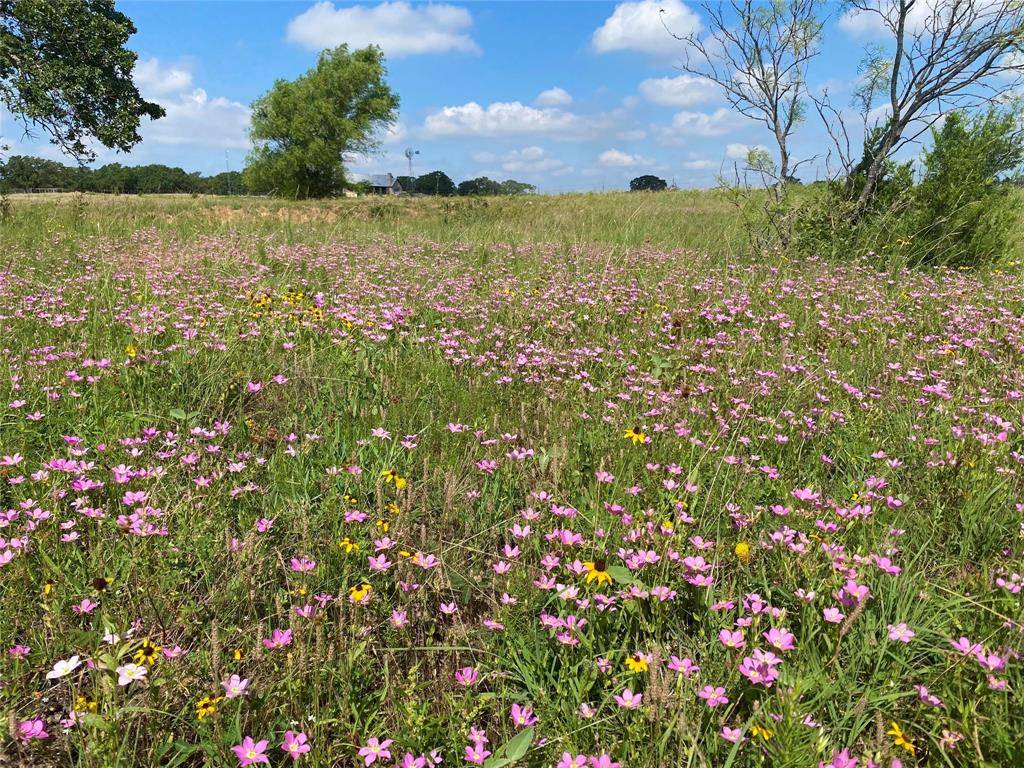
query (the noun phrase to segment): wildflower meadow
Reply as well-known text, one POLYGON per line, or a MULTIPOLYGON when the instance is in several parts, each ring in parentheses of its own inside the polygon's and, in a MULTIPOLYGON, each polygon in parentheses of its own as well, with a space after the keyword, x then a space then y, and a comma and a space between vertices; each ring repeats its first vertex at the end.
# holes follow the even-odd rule
MULTIPOLYGON (((360 231, 297 205, 286 209, 307 220, 218 211, 202 200, 180 209, 147 208, 139 226, 118 222, 118 202, 21 205, 4 233, 0 282, 0 706, 5 717, 0 766, 274 766, 636 768, 679 766, 1019 766, 1023 764, 1024 292, 1015 263, 971 270, 879 268, 877 261, 757 258, 638 237, 632 197, 595 232, 485 237, 466 222, 487 210, 442 209, 418 230, 413 200, 394 224, 394 209, 361 207, 360 231)), ((540 218, 547 200, 516 203, 540 218)))

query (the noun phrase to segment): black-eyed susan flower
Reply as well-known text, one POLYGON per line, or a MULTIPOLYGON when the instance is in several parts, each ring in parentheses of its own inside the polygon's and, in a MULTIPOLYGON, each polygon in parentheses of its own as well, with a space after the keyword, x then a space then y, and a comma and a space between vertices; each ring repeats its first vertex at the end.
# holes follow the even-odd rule
POLYGON ((896 722, 891 722, 891 728, 886 732, 893 737, 894 745, 901 747, 911 754, 916 754, 916 748, 910 740, 905 735, 901 728, 896 722))
POLYGON ((366 582, 358 585, 351 587, 349 591, 349 600, 355 604, 362 604, 368 600, 372 591, 372 586, 366 582))
POLYGON ((630 440, 634 445, 643 444, 646 440, 646 434, 638 428, 628 428, 624 433, 624 437, 630 440))
POLYGON ((207 696, 198 700, 196 704, 196 714, 198 720, 202 720, 216 713, 218 709, 218 705, 223 697, 211 697, 207 696))
POLYGON ((591 583, 596 581, 599 586, 605 583, 612 583, 613 579, 607 570, 607 566, 604 560, 597 560, 595 561, 588 561, 583 564, 587 573, 586 578, 586 583, 591 583))
POLYGON ((388 469, 381 472, 381 476, 384 480, 386 484, 393 484, 397 490, 402 490, 407 485, 406 480, 399 475, 394 469, 388 469))
POLYGON ((639 673, 646 672, 649 668, 649 663, 647 657, 641 653, 636 653, 629 656, 625 659, 625 664, 628 670, 634 673, 639 673))
POLYGON ((140 647, 133 656, 136 663, 141 664, 145 664, 150 666, 155 663, 159 656, 160 648, 154 644, 148 639, 144 639, 140 647))

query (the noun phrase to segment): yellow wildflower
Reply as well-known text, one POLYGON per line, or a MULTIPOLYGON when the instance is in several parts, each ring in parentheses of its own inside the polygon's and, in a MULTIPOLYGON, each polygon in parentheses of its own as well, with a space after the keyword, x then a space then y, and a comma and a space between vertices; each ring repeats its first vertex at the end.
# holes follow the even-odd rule
POLYGON ((402 490, 407 484, 406 480, 399 475, 395 470, 390 469, 382 471, 381 476, 387 484, 394 483, 396 490, 402 490))
POLYGON ((148 666, 154 664, 161 649, 148 639, 144 639, 140 648, 135 652, 134 657, 135 662, 139 664, 145 664, 148 666))
POLYGON ((646 441, 646 434, 637 428, 629 428, 624 433, 624 438, 631 440, 634 445, 641 444, 646 441))
POLYGON ((886 733, 894 737, 894 745, 902 747, 913 755, 916 754, 916 748, 908 738, 904 734, 902 730, 896 722, 892 722, 891 727, 886 733))
POLYGON ((626 658, 625 662, 626 666, 631 672, 638 673, 647 671, 649 667, 648 661, 643 654, 637 653, 626 658))
POLYGON ((97 702, 94 700, 90 700, 80 694, 77 698, 73 709, 77 712, 90 713, 95 713, 97 709, 97 702))
POLYGON ((338 545, 347 553, 351 553, 354 551, 358 551, 359 547, 358 543, 351 541, 350 537, 345 537, 338 545))
POLYGON ((736 544, 734 550, 735 554, 740 561, 745 565, 749 563, 751 559, 751 548, 749 543, 741 541, 736 544))
POLYGON ((349 591, 349 598, 353 603, 360 604, 367 601, 372 591, 372 586, 367 583, 363 583, 356 586, 351 587, 349 591))
POLYGON ((613 579, 607 571, 607 567, 605 561, 601 560, 589 561, 583 564, 587 572, 586 581, 588 584, 596 581, 599 586, 605 583, 612 583, 613 579))
POLYGON ((221 701, 223 697, 211 697, 207 696, 202 698, 196 703, 197 713, 197 719, 201 720, 217 712, 217 704, 221 701))

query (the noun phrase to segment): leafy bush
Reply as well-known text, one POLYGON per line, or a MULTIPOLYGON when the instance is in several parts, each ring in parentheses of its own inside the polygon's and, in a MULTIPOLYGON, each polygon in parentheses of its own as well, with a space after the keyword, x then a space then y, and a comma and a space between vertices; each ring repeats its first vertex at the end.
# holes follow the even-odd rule
POLYGON ((994 258, 1005 252, 1014 204, 1005 175, 1018 169, 1024 159, 1024 138, 1016 111, 992 111, 970 118, 959 112, 950 113, 941 129, 933 132, 933 146, 923 157, 924 175, 914 194, 914 204, 908 214, 914 235, 912 250, 919 261, 934 263, 973 263, 994 258))
POLYGON ((907 226, 905 215, 912 204, 914 185, 911 163, 885 163, 878 181, 876 194, 865 216, 855 223, 854 210, 863 180, 855 179, 849 184, 843 179, 827 182, 811 189, 811 195, 797 200, 789 199, 785 205, 797 209, 792 214, 794 222, 792 248, 800 254, 843 257, 853 254, 868 253, 885 258, 896 257, 910 240, 903 232, 907 226))
POLYGON ((932 130, 932 146, 921 155, 921 178, 915 183, 912 164, 888 162, 871 208, 858 220, 852 214, 862 180, 838 181, 827 185, 824 193, 805 201, 797 217, 794 245, 798 251, 826 256, 868 252, 895 263, 915 265, 975 265, 1006 254, 1018 200, 1012 193, 1012 176, 1024 160, 1024 135, 1017 110, 994 110, 971 116, 959 111, 950 113, 941 128, 932 130))

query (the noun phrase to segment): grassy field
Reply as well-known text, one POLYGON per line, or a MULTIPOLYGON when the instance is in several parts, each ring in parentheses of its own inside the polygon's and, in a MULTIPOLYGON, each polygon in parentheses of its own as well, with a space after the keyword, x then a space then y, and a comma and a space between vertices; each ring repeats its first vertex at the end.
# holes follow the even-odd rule
POLYGON ((0 229, 0 708, 8 722, 0 764, 38 766, 506 766, 660 768, 668 766, 1022 766, 1024 683, 1020 656, 1024 639, 1024 289, 1014 260, 984 271, 885 271, 854 255, 842 262, 745 256, 742 231, 727 200, 710 192, 468 201, 362 200, 317 204, 190 198, 17 198, 0 229))
POLYGON ((318 202, 297 202, 259 198, 193 197, 185 195, 145 196, 81 195, 12 195, 14 219, 0 234, 0 242, 32 246, 59 236, 100 234, 117 238, 128 237, 140 229, 155 229, 163 235, 186 239, 210 235, 238 235, 273 239, 280 242, 316 244, 338 240, 361 241, 383 236, 396 243, 427 239, 440 244, 509 244, 554 243, 564 247, 594 243, 632 247, 690 248, 724 254, 736 254, 744 241, 730 201, 722 194, 696 191, 656 194, 579 194, 550 197, 462 198, 365 198, 318 202))

